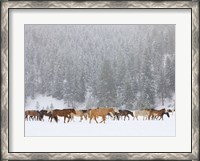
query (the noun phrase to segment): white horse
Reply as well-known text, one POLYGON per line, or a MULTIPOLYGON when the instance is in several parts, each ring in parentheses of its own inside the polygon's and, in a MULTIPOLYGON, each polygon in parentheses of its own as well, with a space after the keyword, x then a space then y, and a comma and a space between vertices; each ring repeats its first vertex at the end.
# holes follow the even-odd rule
POLYGON ((133 120, 135 117, 138 121, 138 116, 142 116, 143 118, 143 120, 147 120, 149 112, 146 110, 134 110, 136 111, 132 111, 134 116, 133 120))

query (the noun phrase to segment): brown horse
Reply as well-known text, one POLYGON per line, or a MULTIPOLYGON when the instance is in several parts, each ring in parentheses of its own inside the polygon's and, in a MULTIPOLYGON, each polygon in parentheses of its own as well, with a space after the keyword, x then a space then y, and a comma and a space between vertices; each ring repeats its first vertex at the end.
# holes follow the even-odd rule
POLYGON ((119 110, 119 112, 120 116, 124 116, 124 122, 127 116, 128 120, 131 118, 129 118, 129 114, 133 117, 134 117, 133 113, 131 111, 127 110, 119 110))
MULTIPOLYGON (((51 114, 52 114, 51 118, 51 122, 52 122, 52 118, 56 118, 58 116, 64 117, 64 124, 67 117, 68 119, 67 123, 68 122, 69 122, 71 118, 71 113, 76 114, 75 110, 73 109, 64 109, 60 110, 58 109, 54 109, 56 110, 52 110, 51 114)), ((58 120, 55 121, 58 122, 58 120)))
POLYGON ((106 116, 109 114, 107 113, 112 113, 114 115, 115 112, 113 108, 98 108, 94 109, 91 109, 90 112, 90 124, 92 119, 93 119, 93 117, 97 124, 98 122, 97 123, 97 118, 98 116, 102 117, 102 121, 100 123, 104 122, 105 124, 106 116))
POLYGON ((30 122, 30 119, 34 120, 38 120, 39 118, 39 111, 33 110, 29 110, 25 111, 25 118, 28 122, 28 119, 30 122))
POLYGON ((156 110, 152 109, 150 110, 149 111, 148 120, 153 119, 158 119, 159 117, 159 121, 161 118, 163 121, 163 115, 165 114, 169 117, 170 117, 168 111, 167 113, 166 109, 156 110))

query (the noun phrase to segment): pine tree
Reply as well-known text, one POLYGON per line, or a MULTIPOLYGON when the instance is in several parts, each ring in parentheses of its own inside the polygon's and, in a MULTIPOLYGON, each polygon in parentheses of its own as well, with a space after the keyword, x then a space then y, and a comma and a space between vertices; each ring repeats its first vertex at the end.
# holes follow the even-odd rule
POLYGON ((50 109, 53 110, 54 108, 54 107, 52 103, 51 102, 50 109))
POLYGON ((101 106, 107 107, 111 106, 115 106, 116 100, 116 90, 115 83, 113 77, 113 72, 111 68, 110 61, 106 60, 105 60, 102 66, 102 69, 99 77, 99 81, 97 93, 97 97, 99 101, 98 105, 101 106))
POLYGON ((166 97, 171 98, 173 93, 175 92, 175 70, 173 62, 171 61, 169 57, 167 57, 166 61, 165 72, 166 70, 165 74, 166 90, 166 97))
POLYGON ((39 102, 37 100, 36 105, 36 109, 39 110, 40 108, 39 102))
POLYGON ((163 67, 161 71, 160 69, 160 75, 158 85, 158 95, 161 99, 162 103, 162 105, 164 105, 164 101, 166 97, 166 93, 167 89, 166 87, 165 72, 163 67))
POLYGON ((49 110, 49 106, 48 107, 47 105, 46 110, 49 110))
POLYGON ((125 108, 132 109, 133 109, 133 104, 135 101, 136 95, 134 94, 136 94, 134 90, 132 85, 134 84, 132 82, 134 81, 131 79, 131 75, 127 70, 127 72, 124 79, 123 92, 123 104, 127 107, 125 108))
POLYGON ((144 99, 147 99, 149 103, 150 106, 153 106, 155 103, 155 82, 153 72, 154 68, 152 62, 152 58, 151 58, 149 53, 147 51, 147 49, 144 55, 144 67, 143 74, 144 72, 143 79, 143 95, 144 99))
POLYGON ((85 100, 86 89, 85 84, 84 75, 82 72, 81 77, 79 81, 79 100, 80 102, 84 102, 85 100))

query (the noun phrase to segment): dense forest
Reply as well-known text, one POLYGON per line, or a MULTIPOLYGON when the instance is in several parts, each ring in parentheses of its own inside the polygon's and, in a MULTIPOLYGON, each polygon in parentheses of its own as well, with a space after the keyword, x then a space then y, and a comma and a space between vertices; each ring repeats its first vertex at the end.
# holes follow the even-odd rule
POLYGON ((58 99, 64 99, 68 107, 76 107, 77 105, 85 102, 87 98, 86 108, 97 107, 124 107, 128 109, 151 108, 156 106, 156 100, 160 100, 164 106, 166 98, 173 98, 175 91, 175 25, 25 25, 24 33, 25 39, 25 100, 29 97, 34 98, 39 94, 48 96, 52 96, 58 99))

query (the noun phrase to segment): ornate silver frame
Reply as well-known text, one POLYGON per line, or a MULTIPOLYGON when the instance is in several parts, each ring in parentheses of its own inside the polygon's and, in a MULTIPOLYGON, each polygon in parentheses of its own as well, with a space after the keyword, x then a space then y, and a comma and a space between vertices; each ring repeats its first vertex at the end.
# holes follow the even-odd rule
POLYGON ((108 160, 114 159, 133 160, 146 159, 144 160, 153 159, 162 159, 166 160, 171 159, 178 159, 199 160, 199 81, 198 83, 199 77, 199 1, 164 1, 159 3, 148 1, 100 1, 85 1, 81 2, 69 1, 45 1, 41 2, 35 1, 5 1, 1 3, 1 41, 1 75, 2 79, 1 88, 1 160, 34 160, 38 159, 53 160, 59 160, 63 159, 68 160, 76 159, 93 160, 97 159, 108 160), (20 153, 9 153, 8 148, 8 81, 8 26, 9 24, 8 19, 9 9, 20 8, 41 8, 46 8, 186 8, 192 10, 192 152, 190 153, 77 153, 20 153))

